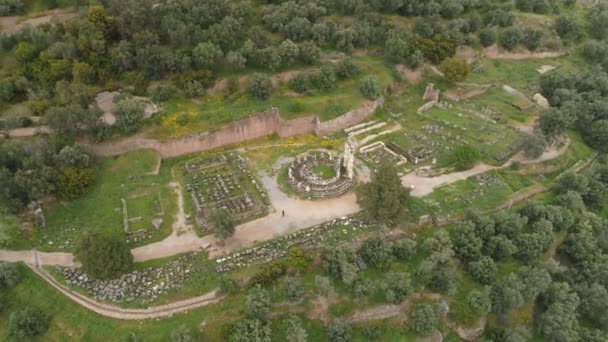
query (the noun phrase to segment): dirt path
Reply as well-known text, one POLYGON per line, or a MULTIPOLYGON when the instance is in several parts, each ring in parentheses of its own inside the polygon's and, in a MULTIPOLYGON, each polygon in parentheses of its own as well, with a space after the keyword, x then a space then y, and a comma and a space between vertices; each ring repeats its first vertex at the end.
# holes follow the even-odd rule
POLYGON ((102 303, 80 294, 73 291, 58 282, 46 271, 42 268, 28 264, 26 265, 53 287, 70 299, 80 305, 100 315, 116 319, 127 320, 140 320, 167 317, 211 304, 217 303, 223 299, 218 290, 214 290, 203 295, 163 305, 151 307, 144 309, 131 309, 121 308, 113 305, 102 303))
POLYGON ((9 131, 9 137, 13 138, 26 137, 32 136, 38 133, 49 133, 50 131, 49 127, 43 126, 39 126, 35 127, 16 128, 9 131))
POLYGON ((510 52, 499 49, 497 45, 493 45, 489 47, 484 49, 484 53, 488 58, 495 59, 521 60, 528 59, 533 59, 556 58, 568 54, 568 51, 546 52, 532 52, 528 51, 518 52, 510 52))
POLYGON ((12 16, 0 17, 0 33, 15 33, 27 25, 33 26, 37 26, 48 23, 64 22, 77 17, 78 13, 70 9, 54 9, 52 10, 46 11, 35 17, 28 18, 17 16, 12 16))
POLYGON ((417 197, 423 197, 433 192, 436 188, 459 181, 464 180, 470 177, 492 170, 500 169, 508 167, 514 162, 525 164, 532 164, 539 163, 556 158, 565 153, 570 145, 570 139, 568 138, 565 144, 558 149, 554 146, 545 151, 541 156, 535 159, 527 159, 521 151, 504 164, 500 166, 494 166, 483 163, 479 163, 471 169, 465 171, 446 174, 434 177, 427 177, 419 176, 413 171, 401 177, 402 184, 406 187, 414 187, 411 192, 411 195, 417 197))
MULTIPOLYGON (((289 197, 280 191, 276 178, 265 174, 261 180, 268 192, 271 205, 271 213, 264 217, 239 225, 234 235, 226 240, 223 246, 213 235, 198 237, 190 227, 180 229, 185 223, 185 215, 183 211, 183 196, 178 196, 178 213, 173 234, 164 240, 133 249, 132 252, 136 262, 166 257, 177 254, 208 249, 211 258, 232 252, 260 241, 264 241, 305 228, 358 212, 360 208, 356 202, 356 196, 352 191, 340 197, 314 201, 309 201, 289 197), (285 217, 281 216, 284 209, 285 217)), ((181 193, 181 186, 178 191, 181 193)))
POLYGON ((0 260, 10 262, 23 262, 27 264, 33 264, 36 262, 40 265, 57 265, 67 267, 79 267, 80 265, 78 262, 74 261, 74 257, 71 253, 51 252, 53 253, 37 252, 33 250, 12 251, 8 250, 0 250, 0 260))

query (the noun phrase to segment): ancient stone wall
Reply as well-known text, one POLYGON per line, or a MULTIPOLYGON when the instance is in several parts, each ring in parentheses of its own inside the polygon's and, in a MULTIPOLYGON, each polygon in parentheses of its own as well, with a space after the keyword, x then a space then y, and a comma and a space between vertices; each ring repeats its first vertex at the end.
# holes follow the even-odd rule
POLYGON ((373 114, 377 109, 383 105, 384 101, 383 96, 374 101, 364 101, 359 107, 336 118, 323 122, 319 122, 315 131, 317 135, 322 136, 330 135, 362 122, 373 114))
POLYGON ((383 97, 375 101, 365 101, 360 107, 337 118, 324 122, 320 122, 317 116, 310 116, 287 120, 281 119, 278 108, 272 108, 243 119, 236 121, 224 128, 214 132, 208 132, 183 138, 162 142, 151 139, 147 139, 136 136, 115 142, 110 142, 93 146, 94 151, 99 155, 116 155, 139 149, 147 148, 157 150, 164 159, 201 151, 205 151, 224 146, 240 143, 276 133, 283 138, 314 132, 319 135, 327 135, 335 133, 343 129, 359 123, 371 116, 377 108, 383 104, 383 97))
POLYGON ((277 130, 278 135, 283 138, 288 137, 310 133, 315 131, 317 124, 318 119, 317 116, 308 116, 306 117, 298 118, 290 120, 283 120, 279 118, 279 126, 277 130))

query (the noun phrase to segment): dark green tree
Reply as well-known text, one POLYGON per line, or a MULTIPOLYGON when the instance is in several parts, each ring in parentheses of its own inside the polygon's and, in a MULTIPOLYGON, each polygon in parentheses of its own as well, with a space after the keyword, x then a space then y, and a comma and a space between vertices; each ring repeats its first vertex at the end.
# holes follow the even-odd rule
POLYGON ((129 248, 124 238, 117 236, 112 236, 97 232, 85 232, 81 237, 75 247, 75 256, 81 263, 84 271, 94 277, 101 279, 106 279, 113 278, 130 271, 133 267, 133 257, 129 248))
POLYGON ((403 212, 405 203, 409 195, 408 191, 402 185, 396 169, 392 164, 386 164, 379 167, 374 174, 370 182, 360 186, 357 192, 357 201, 371 218, 384 222, 388 222, 394 220, 403 212))
POLYGON ((389 266, 391 259, 391 247, 389 243, 382 237, 377 236, 369 239, 364 242, 361 248, 360 252, 363 259, 368 265, 381 269, 385 269, 389 266))
POLYGON ((0 262, 0 288, 5 288, 14 286, 20 282, 22 278, 20 271, 16 264, 4 262, 0 262))
POLYGON ((351 341, 352 337, 352 328, 346 320, 340 318, 336 318, 331 321, 328 328, 328 336, 330 342, 347 342, 351 341))
POLYGON ((360 91, 362 95, 368 99, 373 100, 377 99, 381 95, 381 91, 379 82, 377 77, 373 75, 367 75, 362 79, 360 87, 360 91))
POLYGON ((485 256, 476 261, 470 262, 468 265, 468 269, 472 277, 478 282, 485 285, 488 285, 492 283, 496 275, 497 271, 497 267, 494 261, 489 257, 485 256))
POLYGON ((460 82, 465 80, 469 73, 469 66, 466 60, 460 57, 452 57, 450 58, 446 58, 439 66, 439 70, 444 74, 446 79, 450 82, 460 82))
POLYGON ((268 292, 258 284, 251 288, 246 298, 245 307, 245 313, 248 318, 261 321, 262 322, 267 322, 269 318, 270 310, 270 298, 268 292))
POLYGON ((481 30, 479 34, 480 43, 485 47, 487 47, 493 45, 496 41, 497 37, 496 30, 491 28, 486 28, 482 30, 481 30))
POLYGON ((261 100, 265 100, 269 98, 271 93, 272 83, 270 77, 266 75, 262 74, 254 74, 250 80, 248 88, 249 92, 253 97, 261 100))
POLYGON ((411 261, 415 257, 416 253, 416 241, 411 239, 406 238, 398 241, 393 244, 392 248, 392 252, 393 256, 399 260, 404 261, 411 261))
POLYGON ((511 51, 515 49, 520 42, 521 42, 523 38, 523 34, 522 30, 518 27, 511 27, 502 31, 501 35, 499 40, 500 46, 507 50, 511 51))
POLYGON ((306 331, 302 326, 302 321, 298 316, 292 315, 287 319, 286 337, 289 341, 296 342, 306 342, 308 339, 308 335, 306 331))
POLYGON ((49 328, 49 317, 37 308, 30 307, 26 307, 10 314, 8 325, 8 335, 16 340, 27 340, 32 337, 43 334, 49 328))
POLYGON ((236 224, 231 214, 224 209, 216 209, 210 213, 209 218, 209 223, 213 226, 215 236, 222 241, 231 236, 235 234, 236 224))
POLYGON ((413 310, 411 314, 410 321, 410 325, 412 329, 416 334, 420 335, 425 336, 429 335, 435 331, 438 321, 438 317, 434 307, 428 304, 418 304, 413 310))
POLYGON ((131 134, 137 131, 143 124, 145 108, 142 102, 132 97, 125 97, 116 102, 114 109, 114 113, 116 117, 116 125, 123 134, 131 134))
POLYGON ((253 341, 260 342, 270 342, 272 334, 270 324, 265 323, 260 320, 256 319, 251 319, 247 318, 239 321, 234 327, 229 337, 229 342, 249 342, 253 341))

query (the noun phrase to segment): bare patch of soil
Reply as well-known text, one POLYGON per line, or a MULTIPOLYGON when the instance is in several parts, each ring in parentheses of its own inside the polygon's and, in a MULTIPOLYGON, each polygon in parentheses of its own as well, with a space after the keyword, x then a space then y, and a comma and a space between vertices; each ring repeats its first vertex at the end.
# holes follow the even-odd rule
POLYGON ((507 51, 500 49, 496 44, 484 49, 485 54, 488 58, 497 59, 504 59, 515 60, 532 59, 555 58, 568 54, 566 51, 560 51, 538 52, 532 52, 527 50, 512 52, 507 51))
POLYGON ((328 309, 331 302, 328 298, 323 296, 320 296, 311 302, 313 306, 310 310, 307 315, 310 319, 314 319, 319 320, 327 324, 330 320, 328 309))
MULTIPOLYGON (((112 125, 116 122, 116 118, 113 112, 114 110, 114 98, 121 93, 116 91, 113 92, 105 91, 97 94, 95 100, 97 105, 103 114, 100 118, 104 123, 108 125, 112 125)), ((134 97, 143 103, 145 107, 144 112, 144 117, 147 118, 151 117, 153 114, 159 111, 159 107, 155 104, 151 102, 148 98, 144 97, 134 97)))
POLYGON ((453 88, 443 93, 444 96, 453 101, 459 101, 471 98, 485 93, 492 85, 483 85, 481 86, 472 87, 468 86, 458 86, 457 88, 453 88))
POLYGON ((544 74, 557 68, 556 66, 550 65, 543 65, 537 69, 537 72, 541 74, 544 74))
POLYGON ((13 33, 17 32, 25 26, 28 25, 36 27, 43 24, 64 22, 77 17, 78 13, 70 9, 55 9, 40 13, 40 15, 32 18, 25 18, 17 16, 0 17, 0 33, 13 33))
POLYGON ((461 46, 457 48, 456 52, 456 56, 462 58, 466 60, 468 64, 470 64, 474 63, 477 57, 477 51, 472 48, 473 47, 467 46, 461 46))
POLYGON ((349 318, 349 322, 353 323, 364 322, 374 320, 380 320, 393 317, 400 315, 402 310, 401 306, 397 305, 381 305, 383 306, 378 306, 368 309, 362 311, 358 311, 349 318))
POLYGON ((412 84, 416 84, 420 82, 422 79, 424 75, 424 68, 420 67, 416 69, 411 69, 408 67, 402 64, 397 64, 395 67, 402 77, 412 84))

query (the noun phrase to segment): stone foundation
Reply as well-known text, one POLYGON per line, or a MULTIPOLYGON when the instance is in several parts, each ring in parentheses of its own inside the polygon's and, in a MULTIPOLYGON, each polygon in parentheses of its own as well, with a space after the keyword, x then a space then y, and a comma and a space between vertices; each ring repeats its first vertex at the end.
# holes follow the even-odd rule
POLYGON ((304 196, 314 198, 323 198, 339 196, 347 192, 351 188, 354 183, 354 177, 349 177, 349 173, 347 166, 343 165, 343 159, 330 153, 322 152, 316 152, 300 157, 298 157, 288 169, 288 182, 294 191, 304 196), (335 176, 330 179, 324 179, 315 174, 312 169, 317 166, 328 166, 335 170, 335 176))

